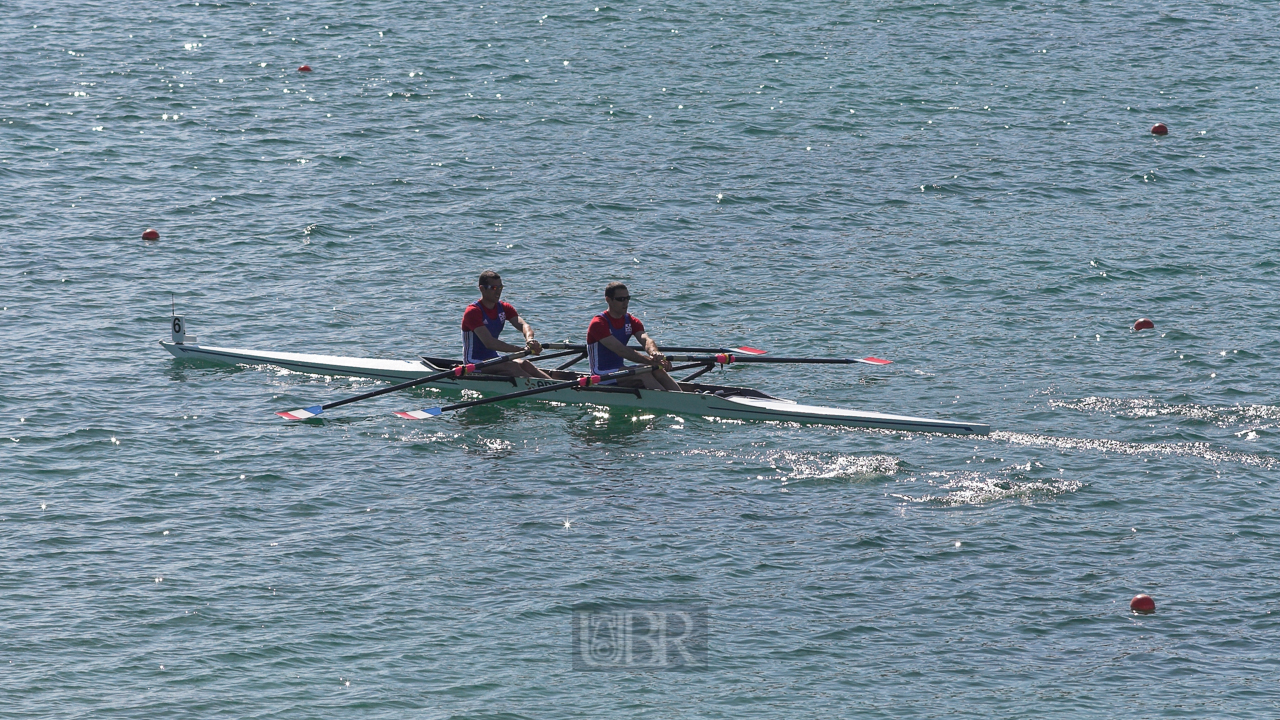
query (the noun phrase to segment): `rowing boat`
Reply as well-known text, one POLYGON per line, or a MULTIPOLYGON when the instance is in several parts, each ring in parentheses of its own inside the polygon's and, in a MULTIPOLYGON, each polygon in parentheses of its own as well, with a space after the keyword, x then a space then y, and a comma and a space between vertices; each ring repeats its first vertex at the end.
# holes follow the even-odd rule
MULTIPOLYGON (((748 388, 681 382, 681 392, 601 386, 556 390, 539 395, 538 399, 571 404, 591 404, 686 416, 835 425, 917 432, 988 435, 990 428, 984 424, 922 418, 796 403, 748 388)), ((159 341, 176 358, 246 366, 268 365, 314 375, 359 377, 397 383, 422 377, 460 366, 460 361, 425 356, 419 361, 351 357, 205 346, 188 336, 185 341, 159 341)), ((542 387, 587 375, 569 370, 548 370, 554 380, 481 374, 452 375, 424 384, 447 390, 470 390, 489 395, 542 387)))
MULTIPOLYGON (((573 404, 590 404, 691 416, 836 425, 918 432, 988 435, 990 428, 986 424, 923 418, 804 404, 778 398, 754 389, 682 381, 680 392, 606 386, 551 391, 537 397, 542 400, 573 404)), ((431 357, 413 361, 241 349, 160 340, 161 345, 177 358, 247 366, 268 365, 314 375, 359 377, 391 382, 409 381, 461 365, 460 361, 431 357)), ((480 374, 441 378, 426 385, 451 390, 471 390, 486 394, 496 394, 540 387, 586 375, 566 370, 551 370, 553 380, 480 374)))

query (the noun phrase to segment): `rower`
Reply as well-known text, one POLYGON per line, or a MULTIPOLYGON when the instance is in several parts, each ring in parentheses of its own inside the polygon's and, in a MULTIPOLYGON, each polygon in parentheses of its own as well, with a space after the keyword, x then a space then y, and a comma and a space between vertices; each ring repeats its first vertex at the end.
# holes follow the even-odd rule
MULTIPOLYGON (((519 317, 515 308, 500 299, 503 288, 501 277, 493 270, 485 270, 479 277, 480 299, 467 307, 462 317, 462 330, 465 364, 477 363, 495 358, 501 353, 512 353, 526 350, 534 355, 541 354, 542 347, 534 338, 534 330, 529 324, 519 317), (523 334, 526 341, 523 348, 497 339, 508 322, 523 334)), ((549 375, 527 360, 515 360, 485 368, 484 373, 518 377, 533 377, 550 379, 549 375)))
POLYGON ((653 339, 646 333, 640 320, 628 312, 630 296, 627 286, 619 282, 610 282, 604 292, 609 309, 591 319, 587 334, 587 349, 592 375, 602 375, 624 369, 624 360, 655 367, 653 371, 617 381, 619 385, 630 387, 643 387, 657 390, 680 391, 679 385, 665 372, 673 366, 659 350, 653 339), (631 337, 637 338, 645 349, 643 353, 626 346, 631 337))

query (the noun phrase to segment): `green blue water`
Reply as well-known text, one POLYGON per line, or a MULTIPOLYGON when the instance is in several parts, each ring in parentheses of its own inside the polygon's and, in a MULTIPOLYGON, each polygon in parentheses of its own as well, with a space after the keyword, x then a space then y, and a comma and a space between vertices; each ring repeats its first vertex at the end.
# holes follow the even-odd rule
POLYGON ((1280 514, 1279 227, 1274 123, 1280 62, 1275 3, 1160 4, 1099 2, 464 4, 387 2, 37 3, 23 0, 0 7, 0 359, 0 717, 744 718, 853 717, 1267 717, 1280 713, 1280 514), (580 340, 609 280, 628 282, 635 312, 660 343, 754 345, 780 355, 879 356, 888 367, 735 366, 707 378, 805 402, 991 424, 991 437, 968 438, 664 416, 523 401, 412 423, 390 413, 435 402, 432 390, 371 400, 291 425, 273 413, 374 389, 370 381, 177 362, 159 346, 174 307, 205 344, 405 359, 460 353, 459 316, 489 267, 542 340, 580 340), (706 606, 707 667, 675 672, 576 672, 571 665, 571 610, 619 603, 706 606), (1141 591, 1156 598, 1156 614, 1133 615, 1127 601, 1141 591))

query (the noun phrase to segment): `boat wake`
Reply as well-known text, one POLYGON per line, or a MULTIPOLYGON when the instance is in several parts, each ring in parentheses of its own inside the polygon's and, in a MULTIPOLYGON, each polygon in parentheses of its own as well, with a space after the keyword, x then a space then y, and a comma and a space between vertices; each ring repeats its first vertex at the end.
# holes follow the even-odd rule
MULTIPOLYGON (((884 454, 864 455, 826 452, 768 451, 743 455, 731 451, 698 449, 681 451, 681 455, 723 458, 730 469, 742 468, 759 480, 780 481, 784 492, 791 488, 838 483, 885 484, 886 495, 914 504, 948 507, 986 504, 1007 501, 1038 502, 1080 490, 1085 483, 1062 477, 1063 470, 1050 468, 1035 460, 982 470, 926 471, 914 468, 900 457, 884 454), (766 467, 773 472, 758 475, 766 467)), ((1015 434, 1001 433, 1006 441, 1015 434)), ((1001 458, 981 461, 1004 462, 1001 458)))
POLYGON ((949 507, 964 505, 978 505, 1007 500, 1022 500, 1026 502, 1051 498, 1063 494, 1078 491, 1083 485, 1081 481, 1058 478, 1036 479, 1028 475, 1043 466, 1029 461, 1026 465, 1014 465, 994 473, 973 471, 947 472, 939 471, 906 478, 901 483, 923 482, 929 489, 923 494, 889 493, 894 497, 913 503, 931 504, 949 507))
POLYGON ((1088 450, 1119 454, 1176 457, 1196 457, 1213 462, 1229 462, 1264 468, 1272 468, 1279 464, 1276 459, 1267 456, 1249 453, 1243 453, 1217 448, 1208 442, 1156 443, 1125 442, 1113 440, 1061 437, 1018 432, 994 431, 989 436, 991 440, 999 440, 1017 445, 1065 450, 1088 450))
MULTIPOLYGON (((975 505, 1018 499, 1028 502, 1050 498, 1079 490, 1084 483, 1059 477, 1046 477, 1053 471, 1036 461, 1011 465, 992 471, 945 471, 911 472, 900 458, 890 455, 865 455, 778 451, 763 453, 742 463, 749 467, 753 464, 767 465, 774 473, 769 477, 780 479, 784 490, 790 487, 841 482, 892 482, 892 490, 887 494, 908 502, 946 506, 975 505)), ((692 451, 699 454, 733 457, 723 452, 692 451)), ((741 458, 730 463, 743 462, 741 458)))
POLYGON ((679 455, 724 458, 728 468, 743 468, 760 479, 780 480, 783 486, 805 483, 819 484, 825 481, 851 482, 884 480, 900 473, 903 464, 900 458, 889 455, 871 455, 786 451, 769 451, 742 455, 731 451, 694 449, 679 451, 679 455), (755 473, 763 473, 767 467, 768 475, 755 473))
POLYGON ((1269 405, 1203 405, 1191 403, 1173 404, 1149 398, 1120 399, 1091 396, 1077 400, 1049 400, 1050 407, 1089 413, 1099 413, 1127 419, 1145 419, 1165 417, 1183 418, 1205 422, 1224 429, 1245 428, 1236 435, 1243 436, 1254 433, 1248 440, 1256 439, 1256 431, 1280 427, 1280 407, 1269 405))
POLYGON ((844 480, 848 481, 877 480, 892 476, 899 472, 901 462, 898 458, 887 455, 873 455, 867 456, 836 454, 820 454, 785 451, 768 455, 766 459, 772 468, 781 475, 783 485, 826 480, 844 480))
POLYGON ((1037 471, 1048 472, 1040 463, 1029 462, 1023 465, 1013 465, 994 472, 960 471, 934 471, 904 476, 904 464, 899 458, 887 455, 858 456, 854 455, 823 455, 789 452, 782 452, 771 455, 771 463, 781 476, 783 487, 799 484, 812 484, 836 480, 847 482, 875 482, 892 480, 894 489, 903 492, 888 492, 890 496, 909 502, 945 506, 977 505, 1019 499, 1029 502, 1080 490, 1082 482, 1058 478, 1037 479, 1029 476, 1037 471), (909 491, 918 487, 922 491, 917 495, 909 491))

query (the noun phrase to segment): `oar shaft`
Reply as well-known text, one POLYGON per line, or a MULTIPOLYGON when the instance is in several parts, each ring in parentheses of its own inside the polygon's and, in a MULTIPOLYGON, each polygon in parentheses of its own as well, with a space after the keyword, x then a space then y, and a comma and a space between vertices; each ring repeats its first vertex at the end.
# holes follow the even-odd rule
POLYGON ((540 361, 565 357, 571 355, 579 354, 583 351, 575 350, 567 350, 565 351, 540 355, 529 358, 531 362, 536 362, 540 361))
POLYGON ((861 363, 877 365, 889 364, 889 362, 870 358, 865 359, 847 358, 767 358, 749 355, 741 355, 730 353, 718 353, 714 355, 703 356, 691 355, 667 355, 667 359, 676 362, 684 362, 689 361, 707 364, 768 363, 807 364, 856 364, 861 363))
MULTIPOLYGON (((408 389, 446 377, 457 374, 457 368, 447 370, 392 386, 378 389, 349 398, 332 402, 321 406, 322 410, 327 410, 355 402, 402 390, 408 389)), ((528 350, 515 353, 474 364, 469 372, 486 367, 500 364, 514 360, 526 355, 528 350)))
MULTIPOLYGON (((505 394, 498 396, 474 400, 441 407, 441 411, 451 411, 538 394, 576 387, 582 387, 582 378, 555 383, 548 385, 505 394)), ((644 366, 599 376, 597 380, 590 384, 600 384, 613 380, 652 371, 653 366, 644 366)))
MULTIPOLYGON (((673 346, 664 346, 659 348, 664 353, 700 353, 727 354, 732 355, 734 363, 812 364, 836 364, 840 365, 859 364, 884 365, 891 362, 874 358, 807 358, 785 357, 765 357, 761 355, 762 351, 756 351, 750 347, 740 349, 673 346)), ((585 351, 585 345, 568 343, 549 343, 543 346, 550 349, 569 349, 585 351)), ((667 356, 670 360, 703 359, 683 356, 667 356)), ((719 362, 713 357, 707 357, 705 362, 719 362)))
POLYGON ((452 411, 503 400, 512 399, 571 387, 577 384, 577 380, 557 383, 552 385, 504 394, 500 396, 485 398, 453 404, 441 407, 440 411, 452 411))
POLYGON ((864 362, 860 359, 842 358, 799 358, 777 357, 742 356, 734 355, 735 363, 771 363, 794 364, 854 364, 864 362))
MULTIPOLYGON (((647 365, 625 369, 603 375, 588 375, 579 377, 573 380, 559 382, 487 398, 453 404, 448 406, 396 413, 396 415, 407 419, 422 420, 440 416, 445 412, 566 389, 588 389, 596 386, 611 385, 619 379, 654 371, 656 367, 647 365)), ((671 367, 673 371, 705 366, 704 361, 688 365, 671 367)), ((601 390, 618 391, 617 387, 601 388, 601 390)))
POLYGON ((720 348, 702 347, 668 346, 660 346, 660 350, 664 353, 670 352, 693 353, 725 353, 723 352, 737 353, 751 351, 751 354, 763 353, 763 350, 756 351, 755 349, 751 348, 718 347, 720 348))
MULTIPOLYGON (((738 348, 730 348, 722 347, 718 348, 704 347, 666 346, 660 346, 660 350, 664 353, 670 352, 691 353, 711 353, 738 352, 738 348)), ((582 352, 586 352, 586 345, 563 342, 561 343, 547 343, 542 346, 545 348, 555 350, 565 349, 570 350, 576 350, 582 352)), ((636 346, 627 346, 636 349, 636 346)))

